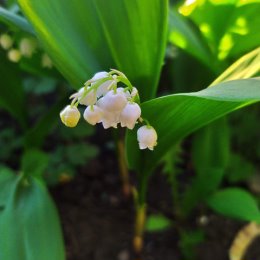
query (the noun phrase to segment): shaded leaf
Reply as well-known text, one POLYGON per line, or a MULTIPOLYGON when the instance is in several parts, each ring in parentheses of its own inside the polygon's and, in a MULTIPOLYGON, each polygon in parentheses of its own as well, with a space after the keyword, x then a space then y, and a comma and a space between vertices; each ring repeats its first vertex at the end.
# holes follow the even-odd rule
POLYGON ((43 183, 36 179, 30 179, 29 182, 20 177, 16 179, 16 184, 11 191, 5 208, 0 214, 0 227, 1 231, 0 242, 0 259, 11 260, 17 259, 22 260, 65 260, 65 255, 60 225, 56 209, 43 183))
POLYGON ((11 169, 4 166, 0 165, 0 212, 4 207, 6 203, 11 190, 13 185, 15 184, 15 180, 16 180, 14 172, 11 169))

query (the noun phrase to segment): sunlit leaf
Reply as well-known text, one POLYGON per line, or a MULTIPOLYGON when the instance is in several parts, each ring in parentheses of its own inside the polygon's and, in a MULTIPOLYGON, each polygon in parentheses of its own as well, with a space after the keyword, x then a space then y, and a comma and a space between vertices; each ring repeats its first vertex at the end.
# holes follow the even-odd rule
POLYGON ((260 45, 260 36, 255 33, 258 29, 260 21, 259 11, 260 13, 260 4, 256 1, 231 1, 227 0, 219 1, 206 0, 201 2, 186 15, 194 22, 203 34, 216 58, 220 60, 224 60, 228 57, 236 57, 260 45), (223 17, 228 17, 228 19, 223 19, 223 17))
POLYGON ((233 80, 238 79, 245 79, 254 76, 258 73, 260 72, 260 48, 258 48, 246 54, 239 59, 235 62, 214 81, 211 85, 212 86, 213 86, 218 83, 225 81, 233 80))
POLYGON ((171 43, 184 50, 196 58, 209 67, 216 67, 216 61, 214 61, 214 57, 210 51, 209 47, 208 47, 199 31, 195 29, 189 21, 175 10, 176 9, 171 9, 169 13, 169 39, 171 43))

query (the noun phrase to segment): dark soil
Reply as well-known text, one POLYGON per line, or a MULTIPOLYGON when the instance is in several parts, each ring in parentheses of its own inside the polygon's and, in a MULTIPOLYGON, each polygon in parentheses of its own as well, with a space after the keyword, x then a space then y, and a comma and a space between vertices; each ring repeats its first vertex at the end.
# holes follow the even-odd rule
MULTIPOLYGON (((134 214, 133 204, 131 199, 125 199, 121 193, 120 178, 119 180, 117 164, 112 153, 92 161, 85 170, 81 172, 69 183, 60 185, 52 189, 52 193, 58 207, 60 214, 64 232, 67 255, 67 260, 129 260, 136 259, 132 250, 132 242, 134 214)), ((186 229, 202 229, 205 234, 205 241, 196 247, 196 251, 197 257, 191 259, 208 260, 228 260, 228 250, 237 232, 245 223, 240 222, 217 216, 210 212, 206 213, 207 219, 207 223, 202 225, 198 223, 197 219, 201 216, 194 216, 190 223, 186 223, 186 229)), ((145 235, 145 242, 142 259, 145 260, 185 260, 178 246, 179 235, 174 227, 165 231, 145 235)), ((172 207, 170 197, 170 191, 164 176, 158 173, 151 179, 149 195, 149 207, 148 212, 170 212, 172 207)), ((260 260, 260 253, 259 240, 256 240, 251 246, 247 253, 246 260, 260 260)))

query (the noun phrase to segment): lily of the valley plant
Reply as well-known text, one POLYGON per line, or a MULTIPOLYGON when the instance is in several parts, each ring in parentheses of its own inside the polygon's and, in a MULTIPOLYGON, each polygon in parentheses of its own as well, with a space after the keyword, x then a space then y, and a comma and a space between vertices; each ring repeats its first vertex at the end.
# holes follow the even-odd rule
POLYGON ((109 73, 104 71, 96 73, 91 79, 87 81, 81 89, 70 97, 72 100, 71 104, 66 106, 60 113, 60 117, 63 123, 68 127, 75 127, 80 119, 81 115, 77 107, 79 104, 86 106, 83 116, 86 121, 91 125, 95 125, 101 122, 105 130, 110 127, 117 128, 118 124, 131 130, 133 130, 137 123, 145 124, 137 130, 137 138, 140 149, 146 149, 153 150, 157 143, 157 134, 154 128, 149 123, 147 120, 141 117, 141 109, 139 105, 139 99, 138 90, 134 87, 132 85, 126 76, 118 70, 112 69, 109 73), (121 83, 124 87, 117 87, 121 83))

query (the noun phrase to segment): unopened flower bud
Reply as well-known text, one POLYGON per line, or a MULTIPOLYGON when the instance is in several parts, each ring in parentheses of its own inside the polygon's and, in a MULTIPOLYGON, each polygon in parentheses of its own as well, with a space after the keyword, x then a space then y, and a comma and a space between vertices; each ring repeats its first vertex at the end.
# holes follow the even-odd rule
POLYGON ((75 127, 77 124, 81 116, 79 111, 77 107, 72 107, 71 105, 67 105, 60 113, 60 117, 62 122, 68 127, 75 127))
POLYGON ((126 96, 122 93, 118 92, 114 92, 114 90, 110 90, 102 99, 102 109, 111 112, 116 112, 120 111, 121 112, 126 105, 127 104, 127 100, 126 96))
POLYGON ((43 68, 47 68, 51 69, 53 66, 52 60, 50 58, 45 52, 42 56, 42 58, 41 63, 43 68))
POLYGON ((19 46, 20 51, 23 56, 30 58, 36 50, 37 46, 37 44, 36 40, 29 38, 23 38, 20 43, 19 46))
POLYGON ((136 103, 134 103, 128 102, 124 109, 122 111, 120 117, 120 122, 122 127, 126 127, 129 129, 133 129, 135 125, 137 120, 141 115, 141 111, 140 106, 136 103))
POLYGON ((145 125, 145 126, 140 127, 137 132, 137 139, 139 143, 139 147, 140 149, 144 149, 148 148, 149 150, 153 150, 154 148, 157 144, 157 134, 154 128, 150 126, 145 125))
POLYGON ((0 45, 1 45, 3 49, 7 50, 11 48, 13 44, 13 39, 7 34, 2 34, 0 37, 0 45))
POLYGON ((83 96, 85 89, 85 87, 84 87, 80 89, 77 94, 78 94, 78 96, 79 104, 88 106, 91 105, 95 104, 97 100, 96 91, 92 90, 89 90, 89 86, 87 89, 88 92, 84 98, 83 96))
POLYGON ((103 112, 102 109, 95 105, 91 106, 89 106, 85 109, 84 114, 84 118, 88 123, 92 125, 96 125, 97 123, 101 122, 102 116, 103 116, 103 112))
POLYGON ((12 50, 8 51, 8 59, 11 61, 16 63, 20 61, 21 57, 21 54, 19 50, 15 49, 10 49, 12 50))

